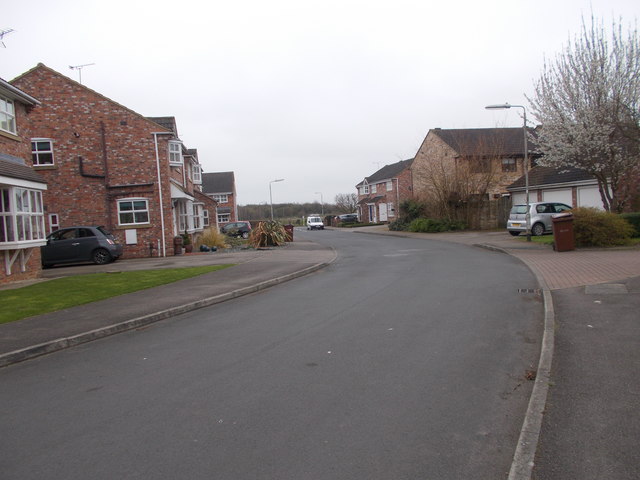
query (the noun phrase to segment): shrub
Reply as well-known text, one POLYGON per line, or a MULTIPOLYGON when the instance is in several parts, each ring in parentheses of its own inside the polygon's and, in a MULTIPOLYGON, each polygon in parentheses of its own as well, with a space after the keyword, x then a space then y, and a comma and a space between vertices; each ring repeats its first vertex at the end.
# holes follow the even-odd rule
POLYGON ((613 246, 626 244, 633 235, 634 229, 629 222, 619 215, 599 210, 592 208, 582 207, 571 210, 574 216, 574 234, 576 246, 583 247, 587 246, 602 247, 613 246))
POLYGON ((408 227, 408 230, 412 232, 416 232, 435 233, 449 231, 463 230, 467 227, 463 222, 444 219, 438 219, 418 218, 411 222, 408 227))
POLYGON ((252 230, 249 239, 250 243, 255 247, 277 246, 285 244, 286 236, 286 232, 283 225, 276 221, 265 221, 259 223, 257 227, 252 230))
POLYGON ((619 215, 623 218, 630 224, 631 224, 634 229, 633 237, 640 237, 640 212, 633 213, 626 213, 619 215))
POLYGON ((221 233, 214 227, 209 227, 202 232, 202 234, 197 237, 194 245, 197 250, 203 245, 210 247, 225 248, 229 238, 225 235, 221 233))
POLYGON ((402 231, 407 230, 408 226, 408 224, 403 222, 399 220, 395 220, 391 222, 390 222, 387 228, 391 231, 402 231))

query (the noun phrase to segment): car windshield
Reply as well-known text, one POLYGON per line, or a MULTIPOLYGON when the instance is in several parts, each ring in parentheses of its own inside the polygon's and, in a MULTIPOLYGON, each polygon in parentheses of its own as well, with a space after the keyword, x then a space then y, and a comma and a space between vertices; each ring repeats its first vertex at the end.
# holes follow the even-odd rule
POLYGON ((514 205, 511 210, 511 214, 526 214, 527 210, 527 206, 525 205, 514 205))
POLYGON ((309 222, 321 222, 321 219, 318 217, 309 217, 309 222))
POLYGON ((97 227, 97 229, 106 236, 110 236, 111 234, 111 232, 110 232, 103 227, 101 226, 97 227))

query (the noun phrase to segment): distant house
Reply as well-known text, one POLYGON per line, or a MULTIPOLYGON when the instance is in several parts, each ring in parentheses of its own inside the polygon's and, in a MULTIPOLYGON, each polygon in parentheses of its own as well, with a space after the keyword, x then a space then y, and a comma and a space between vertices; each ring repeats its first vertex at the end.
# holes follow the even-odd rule
MULTIPOLYGON (((429 130, 415 157, 412 167, 414 194, 418 199, 445 202, 465 208, 474 204, 473 214, 467 219, 473 228, 493 228, 504 225, 509 207, 509 201, 507 187, 524 174, 524 133, 522 128, 444 129, 437 128, 429 130)), ((531 166, 535 163, 535 146, 529 142, 528 153, 531 166)))
MULTIPOLYGON (((603 205, 598 188, 597 181, 594 177, 583 170, 572 168, 559 169, 548 167, 537 166, 529 171, 529 202, 559 202, 567 204, 573 207, 591 207, 603 209, 603 205)), ((525 177, 523 176, 506 188, 511 194, 513 204, 526 204, 526 196, 525 177)))
POLYGON ((43 193, 47 188, 45 180, 26 163, 31 156, 31 151, 26 118, 39 101, 0 78, 0 258, 2 262, 0 270, 0 284, 36 278, 41 273, 40 251, 39 247, 46 244, 45 238, 46 234, 44 219, 43 193))
POLYGON ((213 173, 203 173, 202 178, 202 189, 205 194, 217 202, 216 216, 216 220, 219 225, 223 225, 230 222, 234 222, 238 220, 235 180, 234 172, 215 172, 213 173))
POLYGON ((411 167, 414 159, 409 159, 385 166, 374 173, 356 185, 358 192, 358 215, 361 222, 369 223, 390 222, 397 218, 399 205, 403 201, 412 197, 412 178, 411 167))
POLYGON ((14 79, 11 83, 31 95, 37 95, 43 104, 35 107, 28 117, 28 126, 31 143, 30 153, 34 168, 50 185, 45 197, 47 231, 78 224, 105 225, 125 247, 123 258, 170 255, 174 253, 174 237, 185 232, 195 236, 202 232, 207 214, 215 211, 215 203, 207 197, 199 194, 201 187, 201 171, 196 151, 186 149, 178 134, 174 117, 145 117, 39 63, 35 68, 14 79))

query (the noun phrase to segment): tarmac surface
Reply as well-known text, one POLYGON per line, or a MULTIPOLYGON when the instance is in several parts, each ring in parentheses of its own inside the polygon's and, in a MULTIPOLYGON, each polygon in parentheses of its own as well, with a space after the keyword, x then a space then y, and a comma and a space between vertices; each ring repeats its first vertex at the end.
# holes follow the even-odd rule
MULTIPOLYGON (((545 304, 545 330, 535 385, 509 476, 509 480, 542 479, 640 478, 640 456, 637 445, 640 435, 640 421, 637 414, 640 363, 640 248, 583 249, 557 253, 551 248, 500 232, 462 232, 431 234, 388 231, 384 225, 354 229, 354 233, 393 235, 456 243, 504 252, 522 260, 537 277, 545 304)), ((171 284, 23 320, 0 325, 0 367, 147 324, 253 292, 311 273, 331 263, 336 257, 334 250, 303 239, 298 239, 286 246, 272 249, 194 254, 162 258, 123 260, 103 266, 89 265, 55 268, 43 271, 43 279, 97 272, 116 273, 129 270, 232 263, 236 266, 171 284)))

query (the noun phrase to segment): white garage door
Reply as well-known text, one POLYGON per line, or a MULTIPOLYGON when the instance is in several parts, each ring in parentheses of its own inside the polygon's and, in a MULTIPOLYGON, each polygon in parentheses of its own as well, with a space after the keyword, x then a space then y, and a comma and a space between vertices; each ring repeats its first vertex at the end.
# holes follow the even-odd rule
POLYGON ((572 206, 572 196, 571 189, 559 189, 555 190, 543 190, 543 201, 548 202, 557 202, 564 203, 568 205, 572 206))
POLYGON ((578 188, 577 192, 578 206, 587 207, 593 207, 604 210, 600 195, 599 190, 597 186, 591 187, 582 187, 578 188))
MULTIPOLYGON (((514 193, 511 198, 512 200, 512 205, 525 204, 526 202, 526 194, 524 193, 514 193)), ((530 203, 533 202, 532 196, 530 191, 530 203)))

